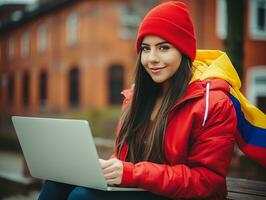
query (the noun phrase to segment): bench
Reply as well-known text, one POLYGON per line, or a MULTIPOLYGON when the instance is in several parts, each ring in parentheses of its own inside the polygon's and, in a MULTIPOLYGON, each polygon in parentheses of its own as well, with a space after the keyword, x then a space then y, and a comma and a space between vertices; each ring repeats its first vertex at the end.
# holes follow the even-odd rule
POLYGON ((228 199, 233 200, 266 200, 266 182, 250 180, 237 178, 229 177, 227 177, 227 185, 228 195, 228 199))
POLYGON ((7 174, 0 173, 0 199, 8 198, 13 199, 25 199, 23 200, 30 199, 37 199, 37 196, 40 190, 42 185, 42 181, 39 179, 35 179, 23 177, 19 174, 11 174, 7 175, 7 174), (36 197, 36 198, 31 197, 33 192, 36 197))
MULTIPOLYGON (((228 195, 227 199, 232 200, 265 200, 266 198, 266 182, 258 181, 243 179, 228 177, 227 179, 227 183, 228 195)), ((0 182, 1 188, 0 197, 3 197, 13 195, 27 195, 33 190, 40 190, 41 187, 40 182, 37 184, 26 183, 22 183, 12 180, 7 179, 2 177, 0 177, 0 182)))

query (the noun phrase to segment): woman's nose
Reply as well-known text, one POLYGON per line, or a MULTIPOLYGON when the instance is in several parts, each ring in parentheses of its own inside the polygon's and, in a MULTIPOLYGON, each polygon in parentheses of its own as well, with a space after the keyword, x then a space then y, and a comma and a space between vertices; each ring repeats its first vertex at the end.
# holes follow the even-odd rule
POLYGON ((159 58, 157 53, 156 50, 157 49, 153 49, 151 50, 150 51, 150 52, 148 56, 148 61, 151 62, 159 62, 159 58))

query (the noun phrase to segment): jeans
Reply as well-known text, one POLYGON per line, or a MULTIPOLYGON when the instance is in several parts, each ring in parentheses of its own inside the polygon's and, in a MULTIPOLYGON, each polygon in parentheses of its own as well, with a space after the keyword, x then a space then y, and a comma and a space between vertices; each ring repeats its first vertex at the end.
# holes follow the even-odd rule
POLYGON ((164 200, 169 199, 161 196, 158 196, 147 191, 105 191, 87 188, 85 187, 77 186, 66 184, 50 181, 46 181, 43 186, 42 190, 39 197, 39 200, 94 200, 106 200, 104 199, 113 200, 164 200))

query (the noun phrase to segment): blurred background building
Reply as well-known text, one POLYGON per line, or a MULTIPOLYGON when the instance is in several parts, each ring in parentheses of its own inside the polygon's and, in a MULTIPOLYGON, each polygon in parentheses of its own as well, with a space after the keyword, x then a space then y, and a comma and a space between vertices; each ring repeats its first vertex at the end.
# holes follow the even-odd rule
MULTIPOLYGON (((131 84, 130 75, 134 70, 135 56, 133 40, 141 15, 146 5, 140 2, 128 1, 103 1, 67 0, 47 1, 43 0, 27 6, 8 4, 1 5, 0 9, 7 10, 14 9, 1 18, 0 34, 1 54, 0 72, 1 76, 1 123, 1 130, 9 130, 10 122, 10 115, 47 115, 64 112, 74 109, 86 109, 97 107, 102 108, 121 103, 122 96, 120 92, 131 84)), ((147 7, 151 3, 147 2, 147 7)), ((1 135, 6 134, 1 131, 1 135)))
MULTIPOLYGON (((73 109, 88 109, 94 107, 107 107, 111 105, 121 103, 122 96, 120 94, 121 90, 128 87, 132 84, 136 57, 134 49, 134 41, 139 23, 145 12, 153 6, 164 1, 151 1, 129 0, 125 1, 111 0, 59 0, 55 1, 45 0, 40 0, 27 5, 20 3, 10 3, 2 0, 0 7, 0 103, 0 125, 2 131, 10 119, 10 115, 39 115, 64 112, 73 109)), ((242 63, 243 73, 242 80, 244 85, 243 90, 250 101, 266 112, 266 59, 265 55, 266 47, 266 0, 243 0, 243 23, 242 30, 233 34, 242 38, 242 49, 235 49, 228 55, 243 51, 243 58, 242 63)), ((191 0, 182 0, 189 6, 195 26, 197 39, 197 47, 201 49, 216 49, 225 50, 225 45, 228 34, 228 6, 225 0, 203 0, 199 1, 191 0)), ((234 12, 242 8, 233 8, 234 12)))
MULTIPOLYGON (((10 116, 15 115, 28 115, 43 116, 60 115, 67 112, 86 111, 95 108, 105 109, 121 103, 122 99, 120 92, 124 89, 130 87, 133 82, 133 76, 136 59, 134 44, 138 26, 145 13, 152 7, 166 0, 33 0, 29 1, 23 0, 0 0, 0 141, 16 140, 12 127, 10 116)), ((266 113, 266 0, 180 0, 187 4, 191 12, 196 32, 198 49, 219 49, 227 52, 241 77, 243 85, 242 90, 250 101, 266 113)))

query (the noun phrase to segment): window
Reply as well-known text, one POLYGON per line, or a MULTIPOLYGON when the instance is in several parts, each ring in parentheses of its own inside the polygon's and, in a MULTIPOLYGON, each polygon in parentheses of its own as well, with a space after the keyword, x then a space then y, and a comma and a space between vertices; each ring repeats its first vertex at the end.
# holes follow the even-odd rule
POLYGON ((28 106, 29 104, 29 77, 28 72, 25 72, 23 75, 23 104, 24 106, 28 106))
POLYGON ((29 56, 30 48, 30 36, 29 32, 27 32, 23 34, 21 42, 21 56, 24 58, 29 56))
POLYGON ((78 15, 76 13, 72 13, 67 17, 66 28, 66 39, 67 45, 71 47, 72 46, 76 45, 78 37, 78 24, 79 26, 78 15))
POLYGON ((1 86, 6 86, 7 82, 7 75, 5 73, 1 75, 0 77, 1 79, 0 78, 1 82, 1 86))
POLYGON ((257 105, 259 109, 265 113, 266 113, 266 96, 258 96, 257 99, 258 104, 257 105))
POLYGON ((120 20, 120 25, 119 30, 118 28, 120 38, 124 40, 134 40, 137 34, 138 27, 147 10, 149 10, 163 1, 155 0, 144 0, 146 1, 139 0, 135 0, 133 1, 120 1, 120 2, 117 6, 119 16, 120 20))
POLYGON ((247 94, 247 96, 250 102, 255 105, 258 106, 259 109, 265 112, 266 110, 266 66, 260 66, 258 67, 252 67, 247 74, 248 74, 247 94))
POLYGON ((227 14, 227 7, 226 0, 217 0, 216 3, 216 33, 219 38, 223 40, 226 39, 227 35, 227 25, 228 21, 227 14))
POLYGON ((252 39, 259 40, 266 40, 266 0, 251 0, 250 3, 250 11, 249 9, 250 16, 249 23, 250 35, 252 39))
POLYGON ((69 76, 69 98, 70 106, 73 107, 77 107, 79 104, 79 70, 76 68, 74 68, 70 71, 69 76))
POLYGON ((39 26, 37 33, 37 48, 38 52, 44 52, 47 48, 47 27, 44 25, 40 25, 42 26, 39 26))
POLYGON ((119 8, 120 18, 121 22, 121 26, 119 34, 121 38, 126 40, 129 39, 133 39, 135 38, 137 34, 138 26, 141 20, 140 13, 138 13, 136 8, 135 8, 131 5, 121 5, 119 8))
POLYGON ((112 104, 118 104, 122 103, 122 98, 121 91, 123 90, 124 76, 124 70, 122 66, 120 65, 114 65, 109 68, 108 75, 109 97, 109 103, 112 104))
POLYGON ((8 104, 12 105, 14 100, 14 79, 13 75, 10 75, 8 79, 8 104))
POLYGON ((44 71, 40 73, 39 86, 39 98, 40 106, 41 108, 45 108, 47 105, 47 76, 46 71, 45 73, 44 71))
POLYGON ((20 10, 16 10, 18 11, 14 11, 11 16, 11 20, 15 22, 20 20, 22 18, 23 14, 24 13, 20 10))
POLYGON ((3 90, 2 85, 2 79, 0 75, 0 105, 2 102, 1 103, 2 98, 3 94, 2 95, 3 90))
POLYGON ((3 88, 6 87, 7 81, 7 74, 5 73, 1 74, 0 75, 0 100, 1 102, 1 97, 5 96, 3 88))
POLYGON ((13 59, 15 50, 14 47, 14 40, 12 36, 10 39, 9 37, 8 44, 8 59, 11 60, 13 59))

